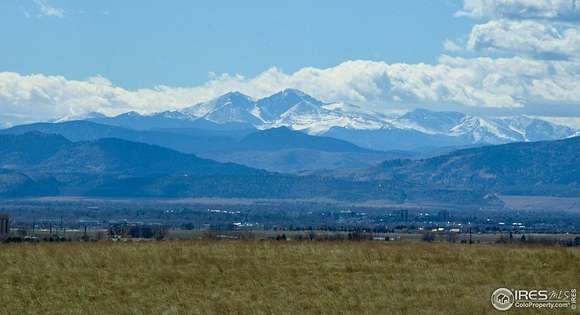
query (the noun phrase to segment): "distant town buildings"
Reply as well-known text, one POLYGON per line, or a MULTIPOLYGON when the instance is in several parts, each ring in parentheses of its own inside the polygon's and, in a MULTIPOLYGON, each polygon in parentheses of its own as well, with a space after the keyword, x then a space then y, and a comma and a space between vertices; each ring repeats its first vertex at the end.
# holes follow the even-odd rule
POLYGON ((403 210, 399 210, 399 218, 401 222, 408 222, 409 220, 409 213, 407 209, 401 209, 403 210))

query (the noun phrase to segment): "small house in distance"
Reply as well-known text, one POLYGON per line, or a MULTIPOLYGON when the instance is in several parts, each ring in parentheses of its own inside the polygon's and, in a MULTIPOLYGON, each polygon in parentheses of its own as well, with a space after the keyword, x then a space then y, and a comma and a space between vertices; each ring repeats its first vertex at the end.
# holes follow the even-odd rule
POLYGON ((0 214, 0 239, 4 239, 8 237, 10 229, 9 228, 9 216, 4 214, 0 214))

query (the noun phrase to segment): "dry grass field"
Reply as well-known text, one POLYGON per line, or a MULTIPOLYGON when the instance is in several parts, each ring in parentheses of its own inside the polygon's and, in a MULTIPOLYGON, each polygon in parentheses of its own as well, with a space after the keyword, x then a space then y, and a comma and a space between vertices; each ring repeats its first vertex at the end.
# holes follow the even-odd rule
POLYGON ((410 242, 277 242, 223 241, 177 241, 171 242, 113 243, 108 242, 80 243, 0 244, 0 314, 479 314, 494 313, 489 301, 491 292, 498 287, 541 288, 577 288, 580 284, 580 253, 578 249, 558 247, 519 247, 503 245, 476 245, 410 242))

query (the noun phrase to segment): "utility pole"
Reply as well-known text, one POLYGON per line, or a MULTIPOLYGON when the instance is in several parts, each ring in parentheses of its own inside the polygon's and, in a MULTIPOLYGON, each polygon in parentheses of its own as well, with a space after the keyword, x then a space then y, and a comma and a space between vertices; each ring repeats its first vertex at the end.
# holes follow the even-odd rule
POLYGON ((471 245, 473 243, 472 238, 472 229, 470 226, 469 231, 469 244, 471 245))

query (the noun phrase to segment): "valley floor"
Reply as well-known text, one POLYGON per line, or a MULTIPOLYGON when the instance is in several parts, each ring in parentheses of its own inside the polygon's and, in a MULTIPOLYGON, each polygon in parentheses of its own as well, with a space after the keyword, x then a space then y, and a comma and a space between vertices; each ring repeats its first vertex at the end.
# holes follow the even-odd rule
POLYGON ((194 241, 167 241, 163 242, 91 242, 20 244, 0 244, 0 314, 483 314, 496 312, 490 304, 490 294, 498 287, 535 289, 545 288, 578 289, 580 269, 580 252, 579 248, 403 242, 194 241))

